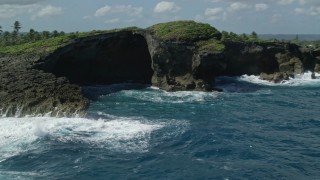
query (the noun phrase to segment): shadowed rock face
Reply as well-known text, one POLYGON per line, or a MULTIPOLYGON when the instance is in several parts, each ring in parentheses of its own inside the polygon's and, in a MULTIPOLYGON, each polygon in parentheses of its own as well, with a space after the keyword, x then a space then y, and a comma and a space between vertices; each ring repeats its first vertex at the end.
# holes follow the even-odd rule
POLYGON ((130 82, 136 83, 151 84, 151 79, 153 72, 151 68, 151 59, 146 42, 143 36, 131 33, 118 33, 116 34, 112 34, 82 39, 63 48, 57 51, 46 59, 42 69, 52 73, 59 77, 66 77, 72 83, 80 85, 107 84, 130 82))
POLYGON ((211 90, 211 82, 214 78, 216 66, 224 67, 226 65, 220 65, 223 56, 215 54, 211 52, 198 52, 196 46, 191 42, 168 42, 159 40, 147 31, 139 31, 135 32, 130 31, 126 32, 121 32, 105 34, 79 39, 72 43, 58 50, 53 54, 44 59, 42 63, 38 64, 38 68, 55 75, 58 77, 66 77, 70 82, 81 86, 84 85, 109 84, 131 82, 136 83, 151 84, 165 90, 171 91, 184 90, 211 90))
POLYGON ((89 103, 80 86, 89 85, 123 83, 129 82, 134 83, 151 84, 167 91, 191 90, 208 91, 214 90, 214 78, 219 75, 232 76, 247 74, 261 75, 261 79, 279 82, 295 74, 310 70, 320 72, 320 50, 304 48, 299 46, 285 43, 258 43, 224 42, 225 49, 219 51, 214 49, 200 49, 195 42, 175 41, 166 41, 158 39, 150 32, 146 30, 139 31, 126 31, 103 34, 77 39, 43 58, 35 57, 30 58, 16 57, 0 57, 0 115, 5 114, 9 116, 20 116, 34 114, 45 114, 49 112, 53 115, 69 116, 76 112, 84 114, 89 103))
POLYGON ((54 116, 72 116, 75 112, 79 115, 84 114, 85 110, 88 106, 89 102, 83 95, 81 87, 72 84, 64 77, 57 78, 53 74, 44 72, 33 68, 32 64, 39 60, 39 57, 33 57, 29 58, 25 57, 2 57, 0 60, 0 116, 16 116, 18 117, 28 115, 42 115, 46 114, 54 116))
POLYGON ((254 43, 232 42, 225 42, 226 48, 225 52, 226 62, 226 67, 224 71, 220 75, 233 76, 237 76, 245 74, 256 75, 260 74, 260 78, 264 80, 268 80, 277 83, 288 79, 296 74, 300 74, 306 71, 312 71, 319 72, 318 68, 318 62, 317 57, 320 50, 306 47, 302 47, 295 44, 285 43, 254 43))
POLYGON ((212 82, 214 79, 215 74, 225 67, 224 57, 222 52, 200 51, 193 42, 171 41, 162 41, 156 38, 151 34, 145 31, 144 35, 147 41, 152 61, 152 68, 154 71, 152 78, 152 85, 168 91, 194 90, 205 91, 212 91, 212 82))
POLYGON ((275 54, 286 51, 284 45, 278 45, 274 43, 254 44, 239 42, 225 42, 226 50, 225 52, 227 64, 226 68, 222 75, 233 76, 239 76, 244 74, 259 75, 261 72, 272 73, 278 70, 278 64, 275 57, 275 54))

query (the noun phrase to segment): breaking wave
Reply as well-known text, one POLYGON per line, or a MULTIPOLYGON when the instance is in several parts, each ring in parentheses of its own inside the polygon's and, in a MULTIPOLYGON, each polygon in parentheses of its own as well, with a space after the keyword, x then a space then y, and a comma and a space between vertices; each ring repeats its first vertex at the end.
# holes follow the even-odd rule
POLYGON ((52 141, 60 143, 83 143, 110 150, 129 153, 132 152, 143 152, 148 151, 148 146, 152 131, 153 132, 164 127, 165 123, 152 123, 145 120, 138 119, 122 118, 107 120, 102 119, 96 120, 81 118, 62 118, 40 117, 27 118, 2 118, 0 121, 0 162, 11 157, 25 152, 39 148, 42 141, 52 141))
POLYGON ((316 73, 315 74, 316 77, 319 77, 319 79, 313 79, 311 78, 312 72, 304 72, 306 73, 302 74, 295 75, 295 77, 288 80, 283 81, 280 83, 275 83, 263 80, 260 79, 259 76, 249 75, 244 75, 238 78, 239 81, 243 81, 252 83, 257 84, 269 86, 297 86, 320 85, 320 74, 316 73))

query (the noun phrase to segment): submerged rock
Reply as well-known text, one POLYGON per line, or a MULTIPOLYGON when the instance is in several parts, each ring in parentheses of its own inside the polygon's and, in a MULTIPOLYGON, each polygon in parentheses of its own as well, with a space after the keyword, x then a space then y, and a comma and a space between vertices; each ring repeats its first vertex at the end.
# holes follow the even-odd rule
POLYGON ((286 73, 281 72, 277 72, 275 73, 269 74, 265 73, 261 73, 260 75, 260 79, 270 81, 275 83, 279 83, 289 79, 290 76, 286 73))

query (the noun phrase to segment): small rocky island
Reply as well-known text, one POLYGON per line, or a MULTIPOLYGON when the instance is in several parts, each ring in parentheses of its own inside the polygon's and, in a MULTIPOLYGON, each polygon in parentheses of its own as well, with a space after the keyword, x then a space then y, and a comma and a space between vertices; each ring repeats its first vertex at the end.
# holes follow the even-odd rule
POLYGON ((216 29, 207 24, 190 21, 179 21, 157 24, 146 29, 132 28, 102 32, 89 33, 75 38, 65 39, 49 39, 42 42, 21 46, 11 47, 0 51, 0 113, 9 116, 18 116, 44 114, 49 113, 54 116, 71 116, 76 113, 84 114, 90 102, 83 93, 82 87, 92 85, 103 85, 127 82, 149 84, 168 91, 215 91, 214 77, 219 76, 237 76, 245 74, 258 75, 262 79, 278 83, 295 75, 307 71, 320 72, 320 50, 312 47, 304 47, 289 43, 258 41, 260 40, 242 42, 238 41, 222 40, 222 34, 216 29))

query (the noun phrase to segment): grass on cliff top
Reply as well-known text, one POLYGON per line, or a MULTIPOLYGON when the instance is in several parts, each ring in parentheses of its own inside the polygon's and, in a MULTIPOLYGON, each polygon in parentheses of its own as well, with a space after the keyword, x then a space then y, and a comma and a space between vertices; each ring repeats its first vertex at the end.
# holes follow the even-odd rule
POLYGON ((71 41, 72 40, 72 36, 68 35, 65 35, 57 37, 33 42, 24 43, 24 44, 8 46, 0 47, 0 55, 39 55, 39 56, 47 54, 51 52, 52 52, 58 48, 71 41))
POLYGON ((208 24, 203 23, 199 23, 192 21, 173 21, 175 22, 162 23, 154 25, 148 28, 148 29, 152 31, 156 37, 162 40, 169 41, 191 41, 193 42, 201 40, 206 40, 212 38, 220 39, 221 38, 221 34, 217 29, 213 27, 208 24))
POLYGON ((77 38, 78 38, 97 35, 105 33, 119 32, 124 31, 129 31, 140 30, 140 28, 134 27, 130 27, 121 29, 116 29, 101 31, 96 31, 96 30, 88 32, 73 33, 67 34, 57 37, 50 38, 42 40, 16 45, 6 46, 0 47, 0 55, 32 55, 43 56, 55 51, 57 49, 67 44, 73 40, 77 38))
POLYGON ((206 51, 217 52, 221 52, 225 50, 225 46, 224 43, 218 40, 214 39, 209 39, 211 40, 201 41, 197 42, 196 45, 197 46, 199 51, 206 51))

